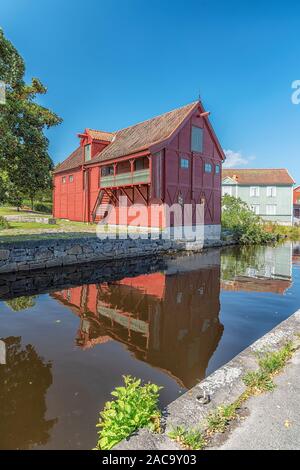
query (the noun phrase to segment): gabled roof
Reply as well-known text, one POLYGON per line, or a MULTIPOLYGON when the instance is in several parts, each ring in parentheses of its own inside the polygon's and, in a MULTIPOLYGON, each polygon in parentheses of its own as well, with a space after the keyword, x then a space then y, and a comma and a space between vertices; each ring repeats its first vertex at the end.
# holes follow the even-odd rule
POLYGON ((92 159, 89 163, 93 163, 100 162, 124 156, 140 151, 145 150, 155 144, 165 140, 170 136, 191 112, 200 103, 197 101, 182 107, 137 124, 120 130, 115 133, 115 138, 112 143, 92 159))
POLYGON ((222 169, 222 180, 230 178, 239 184, 244 185, 293 185, 295 182, 289 173, 287 169, 222 169))
POLYGON ((113 139, 115 135, 115 133, 108 132, 90 129, 86 129, 86 130, 91 137, 96 140, 107 141, 111 142, 113 139))
MULTIPOLYGON (((95 156, 89 162, 85 162, 85 166, 105 161, 112 160, 141 151, 147 150, 153 146, 167 141, 176 131, 192 114, 196 110, 199 105, 203 108, 199 101, 195 101, 182 107, 137 124, 112 133, 108 132, 86 129, 87 133, 97 140, 102 140, 111 142, 104 149, 95 156)), ((61 164, 56 167, 54 173, 70 170, 83 164, 84 162, 82 147, 79 147, 61 164)), ((221 156, 225 158, 221 147, 209 121, 206 121, 210 132, 221 154, 221 156)))
POLYGON ((54 173, 66 171, 77 168, 83 164, 83 149, 82 147, 78 147, 75 151, 70 154, 70 156, 55 168, 54 173))

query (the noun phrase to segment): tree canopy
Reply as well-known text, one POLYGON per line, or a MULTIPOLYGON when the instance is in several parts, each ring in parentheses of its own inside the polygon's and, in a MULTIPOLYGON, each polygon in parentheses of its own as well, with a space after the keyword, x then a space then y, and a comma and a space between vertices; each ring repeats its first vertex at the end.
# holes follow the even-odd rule
POLYGON ((60 124, 62 120, 52 111, 38 104, 37 100, 38 96, 46 94, 47 90, 38 78, 32 78, 31 83, 26 84, 24 79, 25 71, 25 64, 23 59, 10 41, 4 35, 0 28, 0 80, 5 83, 6 95, 5 103, 0 104, 0 201, 8 197, 13 197, 13 193, 21 194, 33 200, 37 191, 51 188, 51 171, 54 165, 48 152, 49 141, 43 132, 48 128, 60 124))

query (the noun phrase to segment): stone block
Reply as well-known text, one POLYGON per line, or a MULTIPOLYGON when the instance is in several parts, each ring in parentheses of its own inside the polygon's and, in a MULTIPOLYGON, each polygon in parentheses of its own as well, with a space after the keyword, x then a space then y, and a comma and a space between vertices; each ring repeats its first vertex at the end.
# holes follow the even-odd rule
POLYGON ((11 251, 9 250, 4 249, 0 249, 0 260, 7 260, 10 256, 11 251))
POLYGON ((77 255, 82 253, 82 247, 80 245, 76 245, 72 247, 70 247, 67 251, 67 255, 77 255))

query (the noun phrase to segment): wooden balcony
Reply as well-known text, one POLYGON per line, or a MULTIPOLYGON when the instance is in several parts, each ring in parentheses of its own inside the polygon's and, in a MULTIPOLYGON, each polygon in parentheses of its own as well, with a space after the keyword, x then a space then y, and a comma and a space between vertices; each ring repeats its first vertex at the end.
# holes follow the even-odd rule
POLYGON ((150 182, 150 172, 149 168, 135 171, 117 174, 115 175, 101 176, 100 185, 101 188, 128 186, 139 184, 146 184, 150 182))

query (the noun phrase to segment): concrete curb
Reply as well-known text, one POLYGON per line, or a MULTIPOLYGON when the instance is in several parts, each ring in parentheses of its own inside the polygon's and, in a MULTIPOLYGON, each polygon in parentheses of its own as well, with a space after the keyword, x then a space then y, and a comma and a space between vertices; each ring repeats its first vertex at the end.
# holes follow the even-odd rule
POLYGON ((300 333, 300 309, 290 317, 251 345, 229 362, 217 370, 193 388, 167 406, 163 413, 164 429, 164 433, 160 435, 156 435, 145 429, 139 431, 138 433, 123 441, 113 449, 118 450, 140 449, 151 450, 171 450, 180 448, 177 443, 170 440, 167 435, 171 428, 180 425, 190 428, 195 428, 200 429, 205 419, 210 412, 220 405, 232 403, 244 392, 246 388, 242 379, 247 371, 258 369, 257 360, 255 356, 255 352, 260 351, 273 351, 278 349, 285 343, 296 339, 296 335, 300 333), (210 400, 208 404, 204 405, 198 399, 204 395, 209 396, 210 400))

